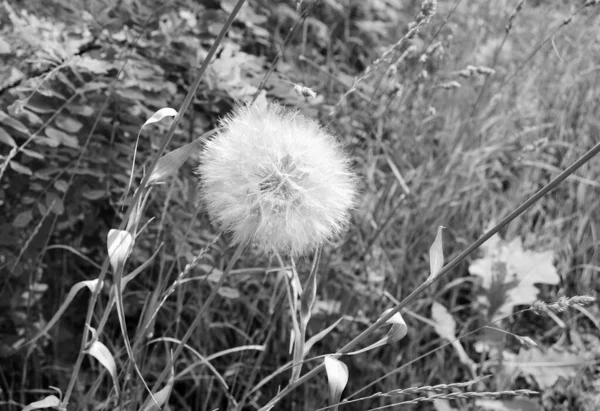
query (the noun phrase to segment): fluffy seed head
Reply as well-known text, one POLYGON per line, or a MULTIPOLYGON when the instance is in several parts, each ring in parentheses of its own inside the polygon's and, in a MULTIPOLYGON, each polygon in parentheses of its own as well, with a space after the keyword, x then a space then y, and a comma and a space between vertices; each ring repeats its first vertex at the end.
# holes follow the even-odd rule
POLYGON ((305 253, 340 233, 347 223, 355 195, 355 178, 349 168, 348 160, 336 140, 315 122, 293 111, 289 111, 277 105, 271 105, 267 108, 249 107, 239 108, 229 117, 221 122, 221 130, 207 144, 201 155, 198 171, 201 179, 199 201, 204 204, 213 223, 232 233, 234 243, 250 241, 266 252, 276 251, 293 255, 305 253))

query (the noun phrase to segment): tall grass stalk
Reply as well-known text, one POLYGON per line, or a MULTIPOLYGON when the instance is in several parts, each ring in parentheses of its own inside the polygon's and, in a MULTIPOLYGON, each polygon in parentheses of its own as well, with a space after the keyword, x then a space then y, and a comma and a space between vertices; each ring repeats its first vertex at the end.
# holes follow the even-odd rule
MULTIPOLYGON (((147 185, 150 177, 172 138, 183 116, 189 107, 196 94, 197 90, 208 67, 218 48, 246 0, 238 0, 208 52, 179 110, 144 176, 129 205, 119 228, 121 230, 125 228, 133 211, 141 197, 149 189, 147 185)), ((78 377, 85 353, 86 346, 93 341, 88 341, 88 332, 90 328, 95 305, 102 287, 96 287, 90 299, 88 306, 80 348, 67 389, 59 407, 60 411, 66 411, 68 403, 78 377)), ((109 267, 109 259, 107 255, 98 278, 98 283, 102 284, 109 267)), ((182 344, 171 358, 171 362, 175 361, 182 348, 182 344)), ((168 366, 159 379, 160 384, 169 371, 168 366)), ((97 334, 91 338, 98 338, 97 334)), ((140 216, 142 210, 138 210, 140 216)), ((109 102, 107 98, 105 105, 109 102)))

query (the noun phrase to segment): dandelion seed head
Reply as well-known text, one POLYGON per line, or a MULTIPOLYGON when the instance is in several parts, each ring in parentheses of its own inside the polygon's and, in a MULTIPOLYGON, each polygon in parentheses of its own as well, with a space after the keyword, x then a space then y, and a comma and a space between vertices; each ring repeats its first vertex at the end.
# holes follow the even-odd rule
POLYGON ((221 130, 206 144, 198 170, 201 179, 199 196, 214 224, 232 233, 234 243, 252 242, 266 252, 276 251, 296 255, 307 252, 339 234, 346 227, 355 196, 355 178, 349 168, 349 162, 336 140, 315 122, 293 111, 289 111, 277 105, 272 105, 267 108, 249 107, 238 108, 231 116, 221 122, 221 130))

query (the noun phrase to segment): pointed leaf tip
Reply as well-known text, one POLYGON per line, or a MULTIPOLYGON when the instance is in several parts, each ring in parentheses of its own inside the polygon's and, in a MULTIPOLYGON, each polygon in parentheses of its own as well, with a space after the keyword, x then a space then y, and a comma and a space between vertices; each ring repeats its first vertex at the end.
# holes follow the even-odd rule
MULTIPOLYGON (((347 384, 349 376, 348 367, 342 362, 330 356, 326 356, 324 359, 324 363, 326 370, 328 380, 330 405, 339 403, 343 391, 347 384)), ((339 405, 335 405, 332 410, 337 410, 339 405)))
POLYGON ((27 411, 47 408, 51 408, 58 407, 60 402, 59 398, 53 395, 50 395, 41 400, 31 403, 25 407, 22 411, 27 411))
POLYGON ((107 347, 100 341, 96 340, 85 352, 98 360, 102 366, 104 366, 109 372, 111 376, 115 390, 118 395, 119 389, 117 371, 116 363, 112 355, 107 347))
POLYGON ((428 277, 428 281, 433 281, 438 275, 442 268, 444 264, 444 260, 442 238, 443 237, 442 232, 445 227, 439 225, 436 237, 429 251, 430 263, 430 276, 428 277))
POLYGON ((162 108, 154 113, 142 126, 142 128, 147 125, 153 123, 158 122, 165 118, 166 117, 174 117, 177 115, 177 111, 172 108, 162 108))
MULTIPOLYGON (((357 355, 385 345, 394 343, 399 341, 407 335, 408 330, 407 326, 400 313, 395 313, 391 318, 386 321, 386 324, 390 324, 392 325, 387 334, 382 338, 370 345, 359 350, 347 353, 345 355, 357 355)), ((393 309, 387 309, 381 314, 380 318, 385 316, 393 309)))
POLYGON ((118 267, 122 264, 124 264, 130 253, 133 243, 133 236, 127 231, 123 230, 111 229, 108 234, 107 243, 110 262, 114 273, 118 272, 118 267))
POLYGON ((147 184, 150 185, 163 180, 167 177, 176 173, 187 160, 194 152, 196 148, 203 140, 200 138, 192 142, 185 145, 166 154, 162 157, 159 160, 149 179, 147 184))

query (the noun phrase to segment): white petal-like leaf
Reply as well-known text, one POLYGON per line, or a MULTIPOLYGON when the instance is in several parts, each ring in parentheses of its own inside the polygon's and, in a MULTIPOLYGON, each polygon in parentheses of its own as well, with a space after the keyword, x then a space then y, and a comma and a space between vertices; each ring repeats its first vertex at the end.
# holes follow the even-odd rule
POLYGON ((437 334, 441 337, 447 340, 451 341, 456 338, 456 324, 454 319, 445 307, 441 304, 435 301, 432 306, 431 312, 432 318, 436 324, 434 328, 437 334))
MULTIPOLYGON (((348 381, 349 376, 348 367, 342 362, 330 356, 326 356, 324 360, 329 386, 329 394, 330 406, 339 402, 343 391, 348 381)), ((333 407, 334 411, 338 409, 337 405, 333 407)))
MULTIPOLYGON (((388 332, 383 338, 376 342, 366 347, 359 350, 348 353, 345 355, 354 355, 366 352, 378 347, 379 347, 399 341, 407 335, 407 326, 400 313, 396 313, 385 323, 393 325, 388 332)), ((391 309, 387 309, 389 310, 384 311, 380 317, 384 317, 385 315, 391 311, 391 309)))
POLYGON ((174 117, 177 115, 177 111, 175 109, 171 108, 162 108, 156 112, 143 124, 142 128, 147 125, 153 123, 158 122, 165 118, 166 117, 174 117))
POLYGON ((174 370, 172 369, 169 379, 164 387, 159 391, 153 395, 154 399, 148 397, 140 409, 140 411, 160 411, 162 406, 167 402, 170 396, 174 383, 174 370))
POLYGON ((119 393, 119 389, 117 371, 116 364, 114 358, 107 347, 100 341, 96 340, 85 352, 98 360, 109 372, 113 381, 113 384, 117 393, 119 393))
POLYGON ((427 281, 433 281, 437 276, 444 264, 442 237, 443 226, 439 226, 436 237, 429 251, 430 263, 430 275, 427 281))
POLYGON ((46 408, 58 407, 60 403, 59 398, 53 395, 49 395, 42 400, 31 403, 25 407, 22 411, 27 411, 46 408))
POLYGON ((128 257, 133 244, 133 236, 128 231, 122 230, 111 229, 108 234, 107 243, 110 262, 114 273, 116 273, 120 264, 124 265, 126 260, 128 257))

